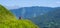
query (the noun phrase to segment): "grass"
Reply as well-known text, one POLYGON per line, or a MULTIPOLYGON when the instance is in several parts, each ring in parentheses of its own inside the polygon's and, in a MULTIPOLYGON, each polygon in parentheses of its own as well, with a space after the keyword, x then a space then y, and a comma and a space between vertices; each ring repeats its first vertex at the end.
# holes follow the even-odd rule
POLYGON ((11 12, 4 7, 5 6, 0 5, 0 28, 40 28, 38 26, 33 23, 32 22, 32 21, 26 19, 24 20, 25 19, 17 20, 16 18, 11 12))

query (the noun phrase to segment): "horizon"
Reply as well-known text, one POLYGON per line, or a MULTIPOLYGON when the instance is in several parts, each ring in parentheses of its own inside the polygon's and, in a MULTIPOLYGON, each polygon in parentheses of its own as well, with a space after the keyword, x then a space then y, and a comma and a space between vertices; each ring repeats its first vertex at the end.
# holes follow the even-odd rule
MULTIPOLYGON (((31 7, 42 7, 53 8, 60 8, 60 7, 53 7, 41 6, 28 6, 31 7)), ((15 9, 24 8, 26 7, 20 7, 18 8, 12 8, 15 9)), ((7 9, 12 10, 12 9, 7 8, 7 9)), ((28 7, 27 6, 27 8, 28 8, 28 7)))
POLYGON ((1 4, 7 8, 11 9, 15 9, 23 7, 29 7, 34 6, 38 6, 51 7, 60 7, 60 0, 1 0, 0 3, 1 4))

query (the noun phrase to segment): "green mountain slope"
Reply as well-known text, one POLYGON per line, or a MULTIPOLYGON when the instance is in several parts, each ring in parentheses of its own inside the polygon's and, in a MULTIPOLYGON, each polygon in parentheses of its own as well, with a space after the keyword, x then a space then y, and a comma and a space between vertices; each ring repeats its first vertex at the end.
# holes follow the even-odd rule
POLYGON ((0 18, 3 19, 15 19, 15 16, 9 11, 4 7, 0 5, 0 18))
POLYGON ((1 5, 0 6, 0 28, 40 28, 38 26, 33 23, 29 20, 25 20, 21 19, 22 20, 17 20, 15 16, 9 11, 4 7, 1 5))

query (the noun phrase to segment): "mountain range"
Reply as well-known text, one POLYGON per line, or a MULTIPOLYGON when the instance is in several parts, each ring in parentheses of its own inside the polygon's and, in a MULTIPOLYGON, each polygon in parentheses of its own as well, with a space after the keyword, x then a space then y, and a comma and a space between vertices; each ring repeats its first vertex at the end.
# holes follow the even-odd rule
POLYGON ((51 8, 52 7, 42 7, 34 6, 32 7, 25 7, 17 9, 13 9, 11 10, 17 17, 21 17, 20 16, 24 18, 29 18, 34 17, 45 14, 46 13, 55 9, 51 8))
POLYGON ((56 28, 57 27, 57 28, 60 28, 59 26, 60 26, 60 7, 52 8, 51 7, 39 7, 39 6, 33 6, 33 7, 23 7, 24 8, 14 9, 14 10, 9 10, 14 13, 13 14, 15 14, 16 15, 16 17, 23 17, 24 19, 28 19, 34 22, 34 23, 37 24, 37 25, 42 28, 42 27, 49 27, 50 26, 50 28, 56 28), (51 26, 50 26, 51 25, 51 26))

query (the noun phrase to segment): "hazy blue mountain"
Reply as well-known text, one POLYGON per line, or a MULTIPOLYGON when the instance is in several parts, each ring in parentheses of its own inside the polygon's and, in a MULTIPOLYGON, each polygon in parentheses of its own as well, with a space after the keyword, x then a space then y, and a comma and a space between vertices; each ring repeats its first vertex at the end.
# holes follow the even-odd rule
POLYGON ((20 17, 20 16, 24 18, 30 18, 34 17, 45 14, 46 13, 53 10, 53 8, 49 7, 42 7, 35 6, 31 7, 25 7, 17 9, 10 10, 18 17, 20 17))
POLYGON ((11 10, 17 17, 21 17, 20 16, 24 18, 26 18, 33 21, 35 23, 39 26, 42 27, 46 27, 50 25, 52 25, 51 28, 56 27, 58 27, 54 24, 57 24, 58 26, 59 28, 60 25, 60 7, 53 8, 49 7, 42 7, 35 6, 31 7, 25 7, 17 9, 11 10), (59 25, 58 25, 58 24, 59 24, 59 25))
POLYGON ((60 7, 58 8, 54 8, 54 10, 47 13, 43 15, 38 16, 34 18, 32 18, 36 20, 29 19, 31 20, 37 24, 38 25, 42 27, 47 26, 49 26, 50 23, 51 26, 49 27, 54 28, 60 28, 60 7))

